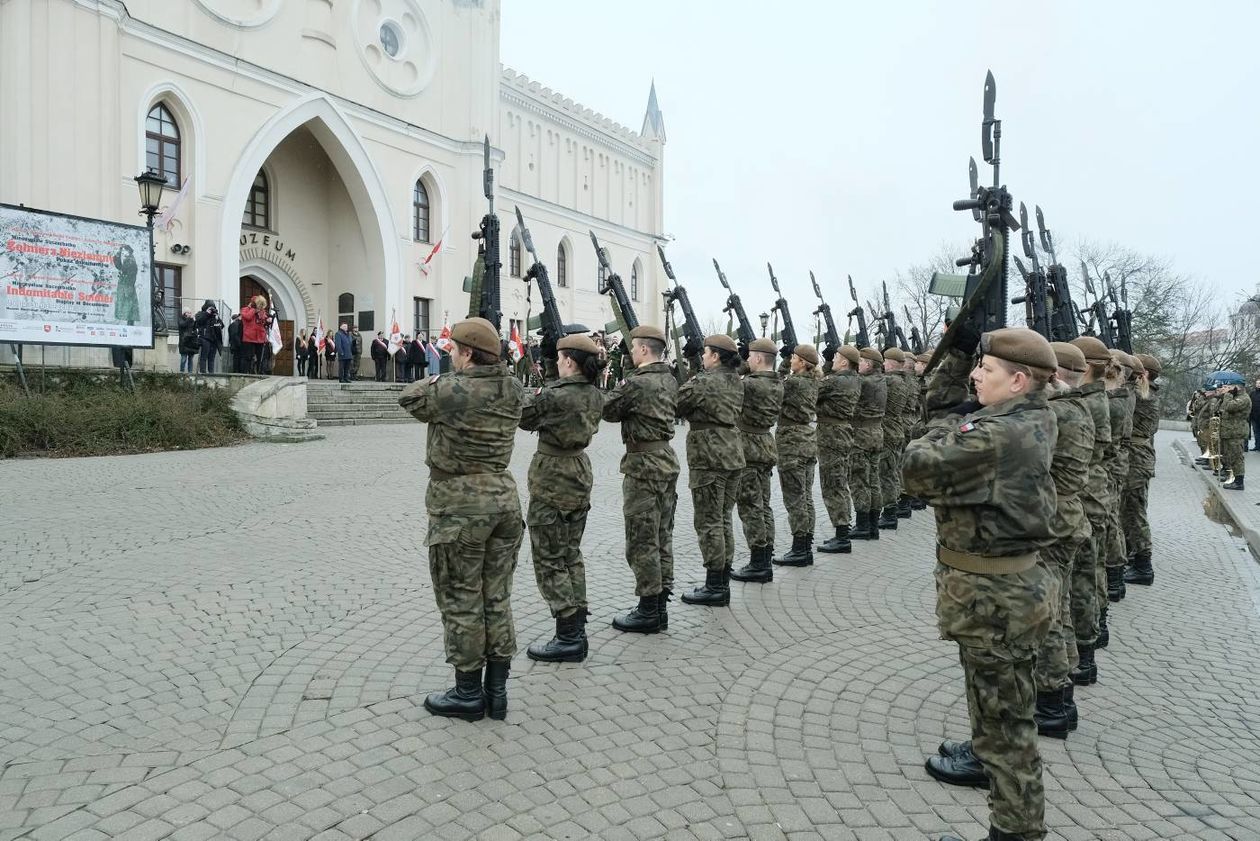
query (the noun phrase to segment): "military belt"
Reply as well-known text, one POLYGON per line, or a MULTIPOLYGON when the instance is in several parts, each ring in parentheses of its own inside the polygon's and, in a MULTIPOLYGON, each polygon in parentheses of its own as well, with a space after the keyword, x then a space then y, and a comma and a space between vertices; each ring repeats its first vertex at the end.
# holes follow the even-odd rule
POLYGON ((781 418, 778 423, 778 427, 803 426, 808 426, 810 425, 808 421, 801 421, 785 419, 781 418))
POLYGON ((769 426, 765 427, 759 427, 744 423, 743 421, 738 421, 735 426, 742 432, 753 435, 760 435, 769 434, 771 429, 769 426))
POLYGON ((851 423, 851 419, 847 418, 819 415, 817 417, 819 425, 825 425, 830 424, 832 425, 847 424, 851 423))
POLYGON ((1020 555, 996 557, 978 555, 951 549, 939 544, 937 544, 937 558, 939 562, 952 568, 967 572, 981 574, 1011 574, 1023 572, 1033 568, 1038 560, 1038 553, 1034 552, 1020 555))
POLYGON ((626 442, 626 453, 640 453, 670 449, 671 446, 669 440, 656 440, 654 441, 634 441, 626 442))
POLYGON ((537 452, 545 455, 559 457, 574 457, 582 455, 585 451, 585 447, 571 448, 562 448, 540 440, 538 444, 537 452))
POLYGON ((690 421, 689 425, 692 430, 725 429, 735 428, 731 425, 705 421, 690 421))

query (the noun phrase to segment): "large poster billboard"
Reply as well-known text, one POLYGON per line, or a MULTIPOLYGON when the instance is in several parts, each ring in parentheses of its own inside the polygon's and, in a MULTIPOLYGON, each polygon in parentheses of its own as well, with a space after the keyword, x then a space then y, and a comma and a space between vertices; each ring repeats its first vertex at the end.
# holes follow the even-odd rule
POLYGON ((151 235, 148 228, 0 204, 0 343, 27 343, 140 347, 153 348, 151 235))

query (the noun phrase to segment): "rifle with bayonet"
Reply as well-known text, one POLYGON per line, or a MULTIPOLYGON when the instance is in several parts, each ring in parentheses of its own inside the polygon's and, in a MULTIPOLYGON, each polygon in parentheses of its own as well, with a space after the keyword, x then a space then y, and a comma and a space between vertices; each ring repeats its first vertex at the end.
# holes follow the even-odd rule
POLYGON ((979 334, 1005 326, 1007 301, 1007 276, 1010 232, 1020 230, 1020 225, 1012 215, 1013 199, 1000 179, 1000 157, 1001 123, 994 115, 996 85, 993 75, 988 72, 984 88, 982 126, 982 152, 984 160, 993 167, 992 186, 979 186, 976 162, 971 160, 969 169, 971 197, 953 203, 954 210, 970 210, 981 227, 981 235, 973 247, 971 256, 956 260, 956 265, 969 267, 969 273, 965 276, 934 273, 930 290, 937 294, 963 298, 957 313, 951 321, 926 368, 930 372, 957 341, 959 331, 965 323, 974 333, 979 334))
POLYGON ((1090 313, 1090 318, 1084 334, 1096 336, 1109 348, 1117 348, 1117 339, 1110 320, 1107 314, 1103 298, 1094 285, 1085 262, 1081 260, 1082 277, 1088 295, 1095 297, 1093 303, 1089 305, 1090 313))
POLYGON ((622 337, 623 352, 629 352, 629 333, 639 326, 639 321, 619 275, 613 271, 606 252, 600 245, 594 231, 589 232, 599 262, 600 272, 598 287, 599 294, 611 294, 614 321, 606 325, 606 332, 620 332, 622 337))
POLYGON ((490 157, 490 145, 487 134, 484 140, 483 192, 488 202, 488 211, 481 220, 478 230, 471 237, 478 242, 477 257, 472 279, 465 287, 470 293, 469 317, 482 317, 489 321, 497 332, 501 330, 500 241, 500 224, 494 209, 494 175, 490 157))
POLYGON ((825 326, 823 356, 826 361, 825 369, 830 370, 832 359, 843 343, 835 325, 830 307, 825 301, 812 269, 810 273, 812 286, 819 303, 813 314, 822 317, 825 326))
POLYGON ((1050 256, 1051 264, 1046 270, 1048 305, 1051 337, 1053 341, 1069 342, 1080 335, 1078 320, 1079 313, 1072 300, 1065 267, 1058 263, 1050 230, 1046 226, 1041 208, 1036 205, 1035 210, 1041 247, 1050 256))
POLYGON ((875 334, 876 341, 873 346, 882 352, 889 346, 888 332, 886 321, 887 313, 876 307, 872 301, 868 298, 867 305, 867 310, 872 313, 876 325, 875 334))
POLYGON ((848 282, 849 290, 854 306, 846 315, 851 320, 857 317, 858 329, 855 340, 858 349, 870 346, 870 338, 864 310, 859 302, 851 275, 848 275, 848 282))
POLYGON ((889 347, 896 345, 904 352, 910 349, 903 331, 897 323, 891 305, 885 280, 881 282, 885 317, 889 336, 885 337, 889 343, 889 347))
POLYGON ((1012 298, 1011 303, 1025 305, 1026 325, 1043 336, 1049 341, 1054 341, 1051 331, 1047 302, 1047 282, 1038 260, 1032 230, 1028 223, 1027 213, 1025 204, 1020 202, 1020 220, 1022 228, 1020 235, 1023 252, 1030 259, 1032 267, 1030 271, 1017 256, 1013 259, 1025 282, 1025 293, 1021 296, 1012 298))
POLYGON ((741 356, 747 358, 749 344, 756 339, 756 334, 746 314, 739 296, 731 288, 716 258, 713 258, 713 264, 718 275, 720 284, 729 293, 723 312, 733 316, 737 323, 736 339, 738 343, 741 356))
POLYGON ((786 300, 781 293, 777 278, 769 261, 767 265, 772 287, 778 297, 771 311, 782 318, 783 325, 777 336, 783 341, 783 346, 780 350, 779 354, 786 364, 798 343, 798 339, 786 300))
POLYGON ((912 352, 916 355, 922 354, 925 350, 921 335, 917 327, 913 322, 913 318, 907 306, 903 305, 903 310, 906 316, 906 322, 911 324, 911 333, 910 342, 912 352))
POLYGON ((1108 272, 1104 272, 1104 280, 1113 308, 1111 318, 1116 342, 1115 346, 1126 353, 1132 353, 1131 329, 1131 312, 1128 308, 1127 297, 1127 279, 1121 278, 1121 293, 1118 297, 1108 272))
MULTIPOLYGON (((666 274, 673 286, 662 292, 667 315, 671 315, 675 302, 679 305, 683 314, 683 322, 681 330, 684 341, 678 362, 680 376, 686 374, 681 367, 684 359, 690 367, 690 377, 701 370, 701 355, 703 350, 704 334, 690 302, 686 289, 678 283, 671 265, 667 259, 662 247, 658 244, 657 249, 666 274)), ((676 344, 679 332, 675 330, 674 340, 676 344)))
POLYGON ((550 281, 547 268, 538 257, 531 235, 518 206, 515 210, 522 243, 533 261, 524 278, 526 282, 532 280, 537 284, 542 300, 542 313, 527 320, 526 331, 539 330, 541 335, 540 353, 543 364, 544 379, 549 381, 558 378, 556 366, 558 356, 557 343, 564 336, 573 333, 587 333, 587 328, 580 324, 563 325, 550 281))

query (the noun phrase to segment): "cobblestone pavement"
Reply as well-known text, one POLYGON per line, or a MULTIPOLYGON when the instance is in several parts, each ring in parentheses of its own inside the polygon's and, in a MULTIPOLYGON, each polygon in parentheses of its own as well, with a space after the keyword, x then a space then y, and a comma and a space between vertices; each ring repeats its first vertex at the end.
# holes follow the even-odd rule
MULTIPOLYGON (((422 428, 418 425, 330 429, 324 442, 95 459, 0 463, 0 839, 495 839, 916 839, 951 828, 978 839, 988 823, 983 792, 945 787, 927 778, 921 763, 943 737, 965 736, 966 712, 955 648, 935 637, 932 615, 932 527, 924 514, 850 556, 820 556, 812 569, 779 572, 770 586, 737 585, 729 610, 674 605, 669 632, 649 637, 616 634, 607 621, 633 603, 633 579, 623 560, 616 429, 602 430, 593 451, 599 484, 586 542, 592 604, 592 655, 585 664, 542 665, 518 656, 512 673, 508 721, 471 724, 430 717, 419 707, 424 693, 450 684, 424 558, 422 428)), ((1152 503, 1158 581, 1112 609, 1112 646, 1100 655, 1101 683, 1077 692, 1082 724, 1066 743, 1043 739, 1051 835, 1067 839, 1259 839, 1260 822, 1260 569, 1240 541, 1203 511, 1204 489, 1162 433, 1152 503)), ((515 610, 522 647, 551 629, 533 580, 527 541, 516 581, 515 610)), ((676 542, 680 585, 703 577, 683 476, 676 542)), ((513 467, 522 478, 535 444, 522 433, 513 467)))

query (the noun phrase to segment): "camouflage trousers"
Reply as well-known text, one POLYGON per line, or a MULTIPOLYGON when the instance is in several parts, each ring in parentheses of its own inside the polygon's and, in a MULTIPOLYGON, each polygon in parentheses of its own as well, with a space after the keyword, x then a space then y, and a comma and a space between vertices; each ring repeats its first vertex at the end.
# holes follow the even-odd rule
POLYGON ((958 643, 963 668, 974 752, 983 765, 990 782, 990 826, 1031 841, 1045 838, 1042 764, 1037 745, 1037 728, 1033 717, 1035 706, 1034 661, 1051 619, 1046 569, 1040 564, 1025 572, 1002 575, 985 575, 965 572, 938 563, 936 567, 937 614, 941 637, 958 643))
POLYGON ((567 617, 585 609, 587 605, 586 581, 581 543, 586 525, 589 508, 573 511, 564 511, 531 497, 526 518, 528 527, 535 575, 539 590, 553 617, 567 617))
POLYGON ((770 504, 771 492, 771 475, 774 467, 769 464, 753 464, 747 466, 740 472, 737 502, 738 511, 747 544, 750 548, 773 547, 775 528, 770 504))
MULTIPOLYGON (((900 494, 901 486, 901 458, 904 448, 903 441, 899 439, 891 445, 886 444, 879 454, 877 473, 879 488, 878 500, 880 508, 897 503, 900 494)), ((872 508, 876 507, 876 500, 872 499, 872 508)))
POLYGON ((636 596, 657 595, 663 590, 672 591, 674 578, 672 541, 677 495, 676 489, 677 475, 648 479, 625 475, 623 479, 623 509, 626 558, 636 580, 636 596))
MULTIPOLYGON (((1092 532, 1090 537, 1079 542, 1073 560, 1070 586, 1071 590, 1071 606, 1072 626, 1077 645, 1092 645, 1096 642, 1100 629, 1100 609, 1106 598, 1104 566, 1101 561, 1101 545, 1103 538, 1103 526, 1101 520, 1091 522, 1092 532)), ((1069 668, 1076 663, 1070 662, 1069 668)))
POLYGON ((513 576, 525 529, 518 511, 474 515, 431 515, 427 540, 430 569, 436 603, 441 614, 444 630, 446 661, 460 671, 470 671, 481 668, 487 659, 510 660, 517 650, 510 600, 513 576))
POLYGON ((850 493, 850 471, 851 449, 847 447, 833 447, 819 442, 819 467, 822 495, 831 525, 835 527, 851 525, 852 516, 852 499, 850 493))
POLYGON ((1072 589, 1072 577, 1075 559, 1080 550, 1079 545, 1083 539, 1070 538, 1056 542, 1041 551, 1041 564, 1046 570, 1047 592, 1050 609, 1050 623, 1037 657, 1034 675, 1037 691, 1053 690, 1067 685, 1069 681, 1068 671, 1079 659, 1073 622, 1072 589))
POLYGON ((855 449, 851 455, 850 476, 850 487, 854 508, 859 512, 872 510, 881 506, 881 491, 879 485, 879 462, 882 455, 882 449, 871 450, 855 449))
POLYGON ((1100 549, 1104 569, 1108 567, 1125 566, 1127 555, 1124 539, 1124 532, 1120 520, 1122 496, 1122 490, 1119 482, 1113 482, 1105 525, 1103 543, 1100 549))
POLYGON ((693 503, 693 523, 697 536, 705 570, 721 570, 733 564, 735 546, 733 516, 739 492, 742 469, 728 470, 697 469, 690 472, 689 482, 693 503))
POLYGON ((813 535, 816 520, 813 493, 813 482, 817 462, 816 458, 794 460, 786 463, 781 461, 778 467, 779 479, 784 502, 787 512, 790 531, 794 535, 804 534, 813 535))
POLYGON ((1221 438, 1221 444, 1222 468, 1232 472, 1234 476, 1241 477, 1245 476, 1245 438, 1221 438))
POLYGON ((1140 477, 1124 490, 1121 508, 1121 517, 1124 527, 1125 541, 1129 554, 1151 550, 1151 539, 1148 513, 1149 477, 1140 477))

